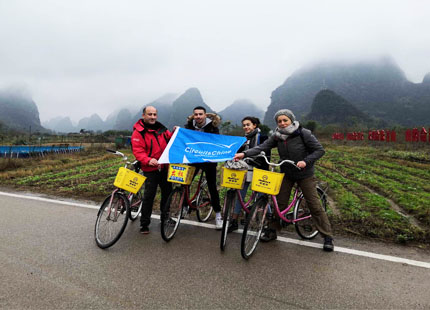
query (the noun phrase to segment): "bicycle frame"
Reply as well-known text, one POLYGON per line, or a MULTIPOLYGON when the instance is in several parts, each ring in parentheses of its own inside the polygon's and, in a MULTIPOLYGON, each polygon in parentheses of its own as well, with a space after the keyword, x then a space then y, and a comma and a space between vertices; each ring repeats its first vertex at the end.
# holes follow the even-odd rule
MULTIPOLYGON (((196 199, 199 193, 200 193, 202 181, 203 179, 203 171, 201 171, 200 174, 200 178, 197 184, 197 189, 193 196, 190 199, 190 190, 191 184, 189 185, 180 185, 184 187, 184 199, 187 205, 192 209, 197 209, 199 206, 194 205, 193 203, 196 199)), ((205 206, 211 202, 207 202, 201 206, 205 206)))
MULTIPOLYGON (((298 198, 301 194, 300 188, 296 186, 293 198, 287 208, 281 211, 277 202, 276 196, 272 195, 270 197, 272 201, 276 211, 279 217, 285 222, 289 223, 293 223, 293 224, 299 221, 305 220, 311 218, 311 215, 310 215, 296 219, 289 220, 286 216, 286 215, 293 207, 296 203, 298 198)), ((270 204, 270 198, 267 203, 270 204)))
MULTIPOLYGON (((286 217, 286 215, 293 207, 295 205, 301 194, 301 191, 298 186, 295 186, 295 190, 294 195, 292 200, 289 204, 288 207, 281 211, 278 204, 277 200, 276 195, 272 195, 264 194, 268 199, 268 204, 266 207, 267 210, 267 206, 270 206, 270 201, 272 201, 276 211, 279 217, 285 222, 290 223, 294 223, 311 218, 311 215, 306 216, 298 219, 293 219, 291 220, 286 217)), ((280 163, 276 164, 272 163, 270 163, 267 159, 263 151, 259 156, 264 158, 266 162, 269 166, 271 171, 273 172, 275 167, 277 166, 281 166, 284 162, 286 162, 293 165, 299 169, 295 164, 295 163, 289 160, 284 160, 280 163)))
POLYGON ((240 204, 241 204, 242 209, 248 214, 249 214, 249 207, 252 202, 256 196, 257 194, 257 192, 253 191, 251 195, 247 201, 245 203, 242 197, 239 189, 237 189, 233 191, 237 192, 236 193, 236 195, 240 204))

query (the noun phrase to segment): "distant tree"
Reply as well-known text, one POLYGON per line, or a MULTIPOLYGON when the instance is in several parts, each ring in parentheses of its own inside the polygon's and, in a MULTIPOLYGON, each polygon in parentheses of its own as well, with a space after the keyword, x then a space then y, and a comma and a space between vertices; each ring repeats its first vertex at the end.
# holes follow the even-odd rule
POLYGON ((266 135, 268 135, 270 133, 271 129, 270 127, 264 124, 260 124, 259 129, 260 127, 261 132, 266 135))
POLYGON ((220 126, 220 132, 223 134, 227 134, 225 135, 229 134, 229 133, 232 129, 233 125, 232 125, 231 121, 224 121, 226 122, 222 122, 220 126))
POLYGON ((319 126, 318 122, 311 120, 309 120, 305 122, 302 125, 303 127, 308 129, 312 131, 313 132, 317 131, 316 130, 319 126))

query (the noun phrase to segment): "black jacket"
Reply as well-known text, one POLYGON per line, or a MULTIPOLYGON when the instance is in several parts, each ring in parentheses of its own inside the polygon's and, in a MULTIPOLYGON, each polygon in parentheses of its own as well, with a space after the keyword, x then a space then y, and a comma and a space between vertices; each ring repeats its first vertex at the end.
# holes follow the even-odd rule
POLYGON ((289 164, 285 164, 281 167, 281 171, 285 173, 287 178, 293 181, 305 179, 314 175, 314 163, 326 153, 323 147, 315 137, 310 130, 301 127, 297 130, 284 141, 277 138, 273 135, 262 144, 244 152, 246 157, 258 155, 262 151, 267 152, 271 150, 272 148, 277 147, 280 158, 282 160, 286 159, 294 161, 296 163, 302 160, 306 162, 306 166, 304 169, 300 170, 289 164))
MULTIPOLYGON (((256 133, 256 134, 249 138, 247 136, 247 141, 241 146, 237 152, 237 153, 244 152, 247 150, 252 148, 265 142, 268 138, 268 136, 263 134, 260 132, 256 133)), ((266 170, 269 168, 267 163, 266 162, 263 157, 253 158, 257 162, 257 166, 251 163, 249 163, 251 166, 266 170)), ((271 153, 270 149, 266 154, 268 157, 269 162, 270 160, 270 151, 271 153)))
MULTIPOLYGON (((221 120, 219 116, 217 114, 213 113, 207 113, 207 118, 208 118, 212 121, 203 127, 203 131, 207 133, 219 134, 219 130, 218 125, 219 124, 221 120)), ((188 129, 192 130, 196 130, 194 126, 193 125, 193 115, 192 115, 188 117, 187 122, 185 125, 185 128, 188 129)))

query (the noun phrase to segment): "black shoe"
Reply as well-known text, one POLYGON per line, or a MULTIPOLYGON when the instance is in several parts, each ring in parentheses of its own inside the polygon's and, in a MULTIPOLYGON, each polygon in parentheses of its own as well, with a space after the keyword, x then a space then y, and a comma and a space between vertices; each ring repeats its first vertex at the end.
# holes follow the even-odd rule
POLYGON ((147 225, 143 225, 142 227, 141 225, 140 232, 140 233, 144 234, 148 234, 150 233, 149 228, 147 225))
POLYGON ((267 242, 278 239, 277 238, 277 233, 275 229, 265 228, 263 231, 262 235, 260 236, 260 240, 263 242, 267 242))
POLYGON ((226 232, 230 233, 238 229, 238 221, 236 219, 232 219, 228 228, 228 231, 226 232))
POLYGON ((333 239, 330 237, 325 237, 324 240, 323 250, 329 252, 333 251, 334 250, 333 239))

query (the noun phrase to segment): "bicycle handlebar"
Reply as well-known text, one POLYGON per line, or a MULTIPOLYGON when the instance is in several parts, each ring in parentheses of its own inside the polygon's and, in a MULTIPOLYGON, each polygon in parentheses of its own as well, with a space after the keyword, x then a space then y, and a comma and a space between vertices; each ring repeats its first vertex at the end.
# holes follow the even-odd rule
POLYGON ((281 162, 276 164, 277 163, 272 163, 268 161, 267 156, 266 156, 264 151, 261 152, 261 153, 256 156, 259 157, 263 157, 266 162, 269 166, 277 167, 283 165, 285 163, 291 164, 292 165, 298 169, 301 170, 301 168, 296 165, 294 161, 288 160, 286 159, 282 161, 281 162))
POLYGON ((112 153, 116 155, 124 157, 123 158, 123 160, 127 160, 127 157, 121 152, 109 149, 106 149, 106 151, 112 153))

